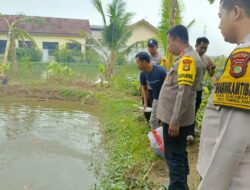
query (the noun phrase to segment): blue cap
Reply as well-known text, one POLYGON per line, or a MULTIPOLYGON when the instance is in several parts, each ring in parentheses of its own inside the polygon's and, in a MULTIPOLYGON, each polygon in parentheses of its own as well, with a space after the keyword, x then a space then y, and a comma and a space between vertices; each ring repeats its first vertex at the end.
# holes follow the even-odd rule
POLYGON ((153 39, 150 39, 148 42, 148 46, 158 46, 158 44, 157 40, 153 39))

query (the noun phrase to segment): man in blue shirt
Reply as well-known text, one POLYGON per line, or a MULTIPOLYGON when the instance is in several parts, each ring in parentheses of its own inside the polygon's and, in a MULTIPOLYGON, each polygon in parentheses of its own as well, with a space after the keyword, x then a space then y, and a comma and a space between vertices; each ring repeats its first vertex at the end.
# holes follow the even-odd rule
MULTIPOLYGON (((154 39, 149 39, 147 44, 148 48, 148 52, 150 56, 150 63, 154 65, 161 65, 162 60, 162 56, 159 54, 158 49, 158 41, 154 39)), ((148 83, 148 90, 147 88, 148 95, 148 99, 147 104, 151 109, 153 102, 153 94, 151 86, 148 83)), ((144 112, 144 115, 147 120, 148 121, 149 121, 151 116, 151 112, 144 112)), ((144 105, 144 102, 143 103, 144 105)))
POLYGON ((150 123, 151 129, 155 129, 159 126, 159 121, 156 117, 156 113, 158 105, 158 100, 161 89, 166 77, 166 71, 163 67, 156 65, 150 63, 150 57, 148 53, 146 52, 139 52, 136 56, 136 63, 139 70, 141 70, 140 77, 140 82, 142 87, 142 91, 144 102, 144 108, 148 107, 147 103, 148 97, 148 85, 152 88, 153 94, 153 102, 151 115, 150 119, 150 123))

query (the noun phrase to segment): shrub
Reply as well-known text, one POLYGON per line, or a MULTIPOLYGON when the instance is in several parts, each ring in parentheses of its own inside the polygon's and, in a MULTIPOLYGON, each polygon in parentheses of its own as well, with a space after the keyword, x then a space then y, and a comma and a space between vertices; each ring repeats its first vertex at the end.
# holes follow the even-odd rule
POLYGON ((56 79, 59 83, 60 82, 64 80, 71 80, 74 73, 72 69, 68 66, 64 65, 60 63, 52 62, 53 63, 49 63, 48 68, 49 77, 52 78, 56 79))
POLYGON ((1 78, 5 78, 10 67, 10 65, 8 64, 0 64, 0 76, 1 78))
POLYGON ((111 79, 113 80, 111 81, 115 89, 119 90, 120 91, 125 93, 126 94, 134 96, 139 96, 140 94, 140 86, 138 78, 136 76, 128 75, 117 75, 111 79))
POLYGON ((73 50, 66 48, 68 47, 64 46, 54 52, 55 59, 57 62, 68 63, 79 63, 83 61, 83 55, 81 51, 72 49, 73 50))
POLYGON ((86 49, 86 53, 85 62, 88 64, 103 64, 104 62, 102 57, 96 52, 92 49, 88 47, 86 49))
POLYGON ((27 60, 31 62, 40 62, 42 59, 42 52, 39 50, 34 48, 30 48, 26 47, 28 48, 18 48, 16 49, 16 53, 17 61, 21 61, 25 58, 27 60))

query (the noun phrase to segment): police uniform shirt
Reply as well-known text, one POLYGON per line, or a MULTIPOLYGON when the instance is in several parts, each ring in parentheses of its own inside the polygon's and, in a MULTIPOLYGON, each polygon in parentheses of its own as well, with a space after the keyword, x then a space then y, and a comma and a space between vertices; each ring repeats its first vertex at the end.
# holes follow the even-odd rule
POLYGON ((201 78, 202 80, 199 86, 198 91, 204 90, 203 89, 203 80, 207 70, 208 66, 210 60, 208 56, 204 55, 202 56, 201 57, 201 62, 202 60, 201 69, 201 78))
POLYGON ((162 60, 162 56, 159 54, 158 54, 154 56, 150 55, 150 63, 154 65, 160 65, 162 60))
POLYGON ((180 125, 182 127, 188 126, 194 123, 195 115, 195 105, 196 93, 199 86, 201 82, 201 61, 200 57, 196 51, 191 47, 189 47, 184 50, 184 55, 179 58, 173 65, 171 69, 168 73, 165 81, 162 87, 159 98, 159 103, 157 111, 157 118, 167 124, 171 123, 180 125))

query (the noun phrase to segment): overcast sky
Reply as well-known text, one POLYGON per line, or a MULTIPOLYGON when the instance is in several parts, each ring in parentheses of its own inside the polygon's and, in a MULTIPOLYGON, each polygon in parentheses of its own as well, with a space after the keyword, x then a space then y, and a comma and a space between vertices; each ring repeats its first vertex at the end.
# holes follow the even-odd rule
MULTIPOLYGON (((102 20, 98 13, 97 13, 90 0, 0 0, 0 12, 3 14, 9 14, 24 13, 25 15, 40 16, 48 16, 55 17, 72 18, 89 19, 92 25, 102 25, 102 20)), ((182 0, 184 7, 184 11, 182 14, 183 20, 183 24, 186 25, 195 18, 196 22, 195 24, 190 30, 191 45, 194 45, 196 38, 202 36, 206 35, 209 39, 211 43, 208 51, 208 55, 228 55, 235 46, 224 42, 219 29, 218 30, 219 20, 218 16, 219 0, 211 6, 206 0, 182 0)), ((157 27, 160 21, 161 0, 126 0, 128 10, 135 13, 135 15, 132 21, 136 22, 142 19, 145 19, 153 25, 157 27)), ((105 5, 113 0, 103 0, 104 5, 105 5)))

